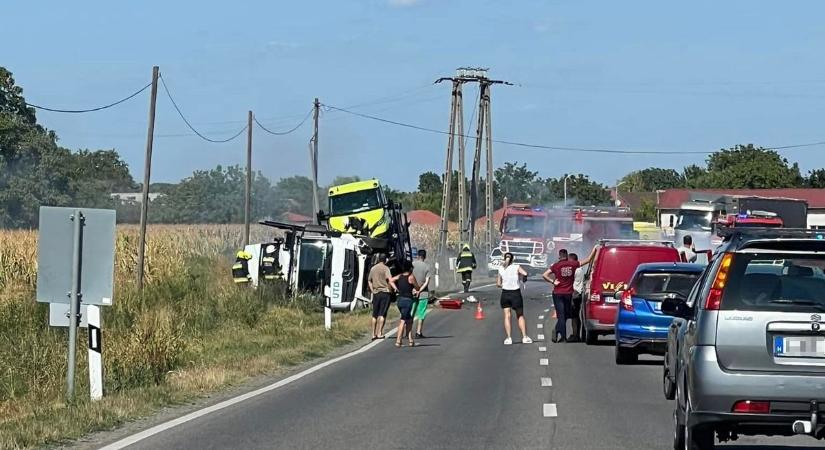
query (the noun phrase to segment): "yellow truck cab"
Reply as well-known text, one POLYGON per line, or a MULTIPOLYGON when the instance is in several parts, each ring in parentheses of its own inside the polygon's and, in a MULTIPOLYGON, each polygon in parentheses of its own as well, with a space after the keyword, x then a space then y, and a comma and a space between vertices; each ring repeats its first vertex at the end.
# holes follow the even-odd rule
POLYGON ((329 203, 328 224, 330 229, 340 232, 362 234, 373 238, 385 235, 389 229, 389 220, 386 208, 387 202, 380 183, 377 179, 372 179, 330 187, 329 192, 329 203))

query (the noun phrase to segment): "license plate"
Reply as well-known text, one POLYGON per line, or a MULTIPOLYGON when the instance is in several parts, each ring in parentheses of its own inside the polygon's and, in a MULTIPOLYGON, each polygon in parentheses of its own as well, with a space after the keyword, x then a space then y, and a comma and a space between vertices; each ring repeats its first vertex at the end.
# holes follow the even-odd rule
POLYGON ((825 358, 825 337, 817 336, 797 336, 793 337, 783 336, 774 336, 774 355, 780 357, 798 357, 821 358, 825 358))
POLYGON ((604 296, 603 299, 605 303, 619 303, 620 300, 616 299, 612 296, 604 296))

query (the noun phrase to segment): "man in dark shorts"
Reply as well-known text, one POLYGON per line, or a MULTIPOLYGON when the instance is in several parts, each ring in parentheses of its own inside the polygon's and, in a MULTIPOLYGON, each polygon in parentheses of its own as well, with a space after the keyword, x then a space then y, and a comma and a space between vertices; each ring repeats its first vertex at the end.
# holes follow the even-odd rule
MULTIPOLYGON (((574 283, 573 287, 574 291, 572 297, 572 303, 569 316, 570 316, 572 332, 568 339, 569 342, 578 342, 581 324, 580 316, 582 301, 582 296, 584 280, 584 267, 578 267, 574 273, 574 283)), ((573 261, 579 261, 577 253, 569 253, 569 259, 573 261)))
POLYGON ((553 294, 553 301, 556 312, 557 318, 553 342, 567 342, 566 325, 566 321, 570 317, 575 270, 580 266, 579 261, 573 261, 568 256, 566 248, 559 251, 559 260, 554 264, 543 274, 543 278, 554 285, 553 294))
POLYGON ((369 273, 368 282, 372 296, 372 339, 384 339, 383 329, 391 300, 390 294, 391 290, 390 280, 392 277, 390 270, 386 263, 387 258, 385 254, 378 255, 378 262, 371 269, 369 273))

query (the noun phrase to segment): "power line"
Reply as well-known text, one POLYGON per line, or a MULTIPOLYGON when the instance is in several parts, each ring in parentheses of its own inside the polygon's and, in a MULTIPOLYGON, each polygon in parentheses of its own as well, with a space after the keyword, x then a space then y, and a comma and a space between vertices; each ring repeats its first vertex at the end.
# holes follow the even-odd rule
POLYGON ((286 131, 282 132, 278 132, 272 131, 263 126, 258 120, 257 117, 253 117, 254 122, 264 131, 270 134, 279 136, 286 135, 290 134, 298 129, 308 120, 314 110, 310 109, 301 121, 297 125, 290 129, 286 131))
POLYGON ((146 85, 125 98, 103 106, 93 108, 73 110, 65 109, 60 109, 41 106, 26 102, 26 106, 32 107, 41 110, 59 113, 70 113, 74 114, 94 112, 110 108, 116 106, 129 100, 140 94, 152 85, 151 82, 146 85))
POLYGON ((234 135, 226 139, 212 139, 205 136, 193 127, 184 115, 172 96, 163 76, 161 74, 160 79, 167 96, 175 109, 188 128, 199 137, 204 140, 213 143, 227 143, 237 138, 247 130, 248 126, 245 126, 234 135))
MULTIPOLYGON (((619 149, 589 148, 553 146, 547 145, 526 143, 514 141, 497 139, 493 139, 494 143, 528 148, 576 152, 600 153, 621 154, 663 154, 668 155, 691 154, 698 154, 705 155, 713 153, 715 151, 667 151, 645 150, 619 149)), ((353 111, 325 104, 324 107, 329 109, 380 122, 421 131, 445 135, 449 135, 449 132, 396 121, 353 111)), ((807 143, 767 147, 763 147, 770 150, 777 150, 818 146, 825 145, 825 141, 807 143)), ((474 136, 464 135, 465 138, 474 139, 474 136)))

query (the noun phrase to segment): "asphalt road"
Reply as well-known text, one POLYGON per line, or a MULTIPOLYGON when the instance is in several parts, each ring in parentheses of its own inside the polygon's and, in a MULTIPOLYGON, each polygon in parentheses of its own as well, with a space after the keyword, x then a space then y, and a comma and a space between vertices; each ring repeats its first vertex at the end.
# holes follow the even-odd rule
MULTIPOLYGON (((357 355, 331 365, 280 388, 182 424, 133 444, 129 449, 262 449, 371 448, 610 449, 671 449, 671 403, 661 395, 661 358, 645 358, 638 365, 617 367, 613 362, 612 341, 605 339, 597 346, 549 343, 553 322, 545 284, 530 282, 526 291, 526 317, 530 337, 545 334, 547 339, 533 344, 505 346, 497 291, 493 288, 480 289, 473 294, 482 299, 487 319, 474 320, 474 309, 466 304, 463 310, 436 310, 427 319, 424 339, 417 348, 395 348, 391 338, 357 355)), ((787 438, 741 439, 735 444, 720 447, 744 450, 823 447, 808 437, 787 438)), ((518 332, 514 331, 514 341, 520 341, 518 332)))

